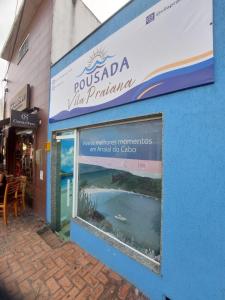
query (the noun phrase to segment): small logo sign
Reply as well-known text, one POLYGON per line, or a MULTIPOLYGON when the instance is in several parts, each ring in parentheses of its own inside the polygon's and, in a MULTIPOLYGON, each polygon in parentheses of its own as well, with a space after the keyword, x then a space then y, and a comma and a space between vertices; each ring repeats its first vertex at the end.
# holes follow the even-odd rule
POLYGON ((21 119, 24 121, 28 122, 29 117, 28 114, 23 113, 22 115, 21 113, 21 119))
POLYGON ((154 21, 155 19, 155 12, 152 13, 146 17, 146 25, 154 21))
POLYGON ((36 114, 29 114, 24 112, 13 110, 11 110, 11 126, 17 127, 30 128, 37 128, 39 123, 38 115, 36 114))

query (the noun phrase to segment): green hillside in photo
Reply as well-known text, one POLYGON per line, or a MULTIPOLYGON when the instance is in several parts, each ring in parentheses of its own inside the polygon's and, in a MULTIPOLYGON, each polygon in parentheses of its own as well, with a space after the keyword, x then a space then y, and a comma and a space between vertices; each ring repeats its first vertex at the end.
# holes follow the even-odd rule
POLYGON ((114 169, 107 169, 99 166, 95 166, 83 164, 79 164, 79 176, 80 188, 87 187, 107 188, 114 189, 119 189, 131 192, 138 193, 161 199, 161 179, 157 179, 145 177, 134 175, 128 172, 123 171, 114 169))

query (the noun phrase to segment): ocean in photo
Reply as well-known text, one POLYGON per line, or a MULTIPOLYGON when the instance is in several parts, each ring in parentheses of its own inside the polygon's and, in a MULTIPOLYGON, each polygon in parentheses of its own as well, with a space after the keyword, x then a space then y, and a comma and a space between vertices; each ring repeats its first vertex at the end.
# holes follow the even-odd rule
MULTIPOLYGON (((104 216, 104 222, 112 226, 110 233, 124 242, 128 241, 131 246, 133 245, 136 249, 146 253, 153 249, 157 256, 160 251, 160 239, 161 205, 161 201, 153 197, 122 190, 97 188, 87 188, 83 190, 89 197, 92 203, 95 203, 97 212, 104 216)), ((94 221, 94 225, 98 226, 98 224, 94 221)), ((101 222, 99 226, 101 229, 101 222)))

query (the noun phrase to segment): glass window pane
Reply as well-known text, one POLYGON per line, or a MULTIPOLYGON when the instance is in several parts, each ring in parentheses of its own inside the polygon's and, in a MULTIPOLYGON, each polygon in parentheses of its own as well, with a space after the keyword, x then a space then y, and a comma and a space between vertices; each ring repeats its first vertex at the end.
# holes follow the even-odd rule
POLYGON ((161 195, 162 161, 161 157, 162 147, 162 120, 149 120, 82 130, 80 132, 79 157, 79 179, 78 216, 100 229, 151 258, 160 261, 161 204, 161 195))
POLYGON ((54 151, 56 152, 54 164, 55 164, 56 177, 55 178, 56 211, 56 215, 55 226, 61 237, 65 239, 69 239, 70 233, 70 221, 72 216, 73 204, 73 194, 74 190, 73 183, 74 179, 73 175, 74 171, 74 139, 70 138, 66 139, 61 139, 54 143, 54 151))

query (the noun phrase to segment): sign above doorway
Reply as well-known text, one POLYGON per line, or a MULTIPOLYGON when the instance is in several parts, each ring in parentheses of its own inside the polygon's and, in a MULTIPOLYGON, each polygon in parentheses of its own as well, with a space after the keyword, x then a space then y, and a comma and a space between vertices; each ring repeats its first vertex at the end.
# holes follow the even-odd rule
POLYGON ((11 126, 17 127, 30 128, 37 128, 39 123, 38 113, 31 114, 24 112, 13 110, 11 110, 11 126))

